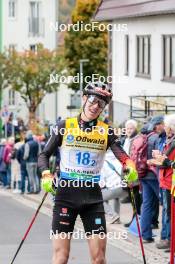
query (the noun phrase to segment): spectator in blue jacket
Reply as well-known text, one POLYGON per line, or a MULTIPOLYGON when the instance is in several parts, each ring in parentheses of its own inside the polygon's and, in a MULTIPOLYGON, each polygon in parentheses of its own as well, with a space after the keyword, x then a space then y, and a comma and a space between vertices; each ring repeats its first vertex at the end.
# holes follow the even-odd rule
MULTIPOLYGON (((143 241, 146 243, 150 243, 155 241, 152 237, 152 224, 154 219, 157 219, 158 215, 159 201, 159 184, 157 172, 156 167, 151 169, 149 166, 145 176, 139 181, 141 181, 142 191, 142 199, 143 199, 141 211, 141 225, 143 241)), ((161 117, 159 116, 153 118, 149 123, 145 125, 141 131, 141 133, 144 133, 148 135, 151 133, 149 132, 155 132, 148 137, 147 159, 150 160, 153 158, 152 154, 154 149, 155 151, 158 147, 159 134, 162 132, 163 122, 161 117)))
MULTIPOLYGON (((158 139, 156 149, 162 152, 164 147, 164 145, 166 141, 166 134, 164 128, 164 117, 165 116, 162 115, 153 117, 152 118, 150 121, 151 121, 149 125, 149 130, 153 130, 157 132, 158 134, 158 139)), ((155 208, 153 217, 152 222, 152 228, 158 228, 158 223, 159 209, 159 205, 156 201, 155 206, 155 208)), ((161 201, 162 197, 161 196, 162 192, 161 188, 159 191, 159 195, 160 195, 159 199, 163 205, 163 201, 161 201)), ((157 175, 159 175, 159 170, 157 167, 157 175)), ((159 178, 158 179, 159 181, 159 178)))
POLYGON ((25 186, 26 188, 26 179, 27 181, 27 193, 30 194, 30 186, 28 174, 26 168, 26 161, 24 159, 24 151, 25 143, 17 150, 16 157, 17 159, 20 164, 21 176, 21 194, 24 194, 26 189, 25 186))
POLYGON ((38 142, 34 140, 33 136, 32 131, 28 131, 26 135, 26 142, 24 148, 24 160, 26 160, 26 167, 29 179, 30 185, 30 192, 32 193, 36 193, 36 194, 40 192, 40 182, 39 177, 37 173, 37 161, 40 150, 39 144, 38 142))

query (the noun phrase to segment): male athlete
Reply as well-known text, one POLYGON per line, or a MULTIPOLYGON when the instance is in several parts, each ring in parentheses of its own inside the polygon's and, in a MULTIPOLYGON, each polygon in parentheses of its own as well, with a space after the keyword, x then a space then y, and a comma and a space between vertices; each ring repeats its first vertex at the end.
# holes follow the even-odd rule
POLYGON ((58 123, 42 153, 39 155, 38 165, 42 175, 42 188, 47 192, 53 192, 53 176, 49 169, 49 158, 60 146, 60 175, 56 192, 55 201, 53 212, 52 232, 58 236, 53 236, 53 264, 65 264, 68 262, 71 236, 77 215, 80 215, 87 237, 91 258, 92 264, 105 264, 106 238, 106 224, 101 191, 100 187, 98 183, 100 179, 100 171, 102 167, 105 154, 109 146, 116 157, 122 164, 124 168, 128 170, 127 179, 129 184, 137 179, 137 173, 134 165, 122 148, 119 140, 113 129, 103 122, 98 120, 98 117, 112 98, 112 93, 106 84, 100 83, 89 83, 85 88, 83 92, 83 105, 81 114, 77 117, 73 118, 69 118, 58 123), (65 234, 64 239, 60 234, 65 234), (102 232, 104 235, 102 240, 101 236, 102 232))

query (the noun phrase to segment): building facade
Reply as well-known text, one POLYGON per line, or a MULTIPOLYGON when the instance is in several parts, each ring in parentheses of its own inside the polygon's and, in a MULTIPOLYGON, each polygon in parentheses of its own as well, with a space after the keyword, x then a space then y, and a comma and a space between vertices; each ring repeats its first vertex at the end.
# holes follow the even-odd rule
MULTIPOLYGON (((57 33, 56 31, 52 30, 50 25, 57 22, 58 16, 58 0, 0 0, 0 10, 1 14, 0 19, 0 47, 2 51, 5 49, 15 49, 18 51, 31 50, 35 51, 38 43, 41 43, 46 48, 53 50, 58 46, 57 33)), ((45 97, 43 101, 38 108, 37 115, 41 120, 48 120, 51 122, 55 122, 57 116, 67 117, 69 113, 66 107, 70 104, 70 100, 72 91, 67 89, 67 87, 63 85, 56 93, 48 94, 45 97), (63 96, 63 89, 66 94, 66 96, 63 96)), ((28 109, 18 93, 8 89, 3 92, 2 99, 2 107, 7 104, 9 111, 13 111, 16 116, 20 116, 26 121, 28 116, 28 109)))
MULTIPOLYGON (((113 112, 114 122, 121 123, 130 117, 132 107, 138 110, 146 106, 144 98, 150 100, 149 105, 153 109, 163 109, 169 106, 175 105, 175 80, 175 2, 167 0, 159 1, 126 1, 122 4, 121 1, 107 1, 103 0, 98 9, 95 18, 99 21, 107 21, 112 24, 111 38, 111 44, 112 48, 111 57, 112 71, 113 81, 112 86, 114 95, 113 112)), ((139 118, 138 113, 134 116, 139 118)))

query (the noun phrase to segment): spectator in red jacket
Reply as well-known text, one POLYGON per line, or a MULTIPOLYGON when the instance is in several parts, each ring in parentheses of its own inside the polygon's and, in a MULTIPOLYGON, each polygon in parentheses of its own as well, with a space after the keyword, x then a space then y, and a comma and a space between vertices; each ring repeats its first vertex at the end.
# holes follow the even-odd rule
POLYGON ((6 188, 9 189, 11 188, 11 154, 13 149, 14 143, 14 137, 11 137, 9 138, 4 150, 3 155, 3 161, 5 162, 6 166, 7 170, 6 168, 7 176, 7 183, 6 188))

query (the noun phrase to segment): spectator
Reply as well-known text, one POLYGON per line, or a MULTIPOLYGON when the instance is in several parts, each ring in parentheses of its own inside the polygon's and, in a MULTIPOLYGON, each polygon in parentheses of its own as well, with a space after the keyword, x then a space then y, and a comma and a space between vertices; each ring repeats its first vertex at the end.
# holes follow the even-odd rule
MULTIPOLYGON (((152 131, 152 130, 156 132, 158 135, 158 140, 156 148, 157 149, 161 151, 163 150, 166 139, 166 134, 164 128, 164 116, 160 115, 161 116, 156 116, 151 118, 148 129, 152 131)), ((159 215, 159 205, 158 201, 155 200, 155 204, 152 221, 152 229, 157 229, 158 227, 158 223, 159 223, 158 219, 159 215)), ((161 195, 161 189, 159 185, 159 192, 161 195)), ((159 171, 157 167, 157 175, 159 175, 159 171)), ((158 179, 159 181, 159 178, 158 179)))
POLYGON ((121 166, 116 159, 112 151, 108 151, 105 157, 105 161, 103 167, 101 171, 101 185, 104 204, 105 213, 109 214, 111 216, 111 220, 110 222, 111 224, 120 223, 120 203, 119 199, 127 196, 127 192, 123 190, 124 184, 121 179, 120 173, 119 175, 116 171, 121 171, 121 166))
POLYGON ((25 192, 26 182, 26 178, 27 180, 27 193, 30 194, 30 186, 28 174, 26 168, 26 161, 24 159, 24 150, 25 144, 24 142, 18 150, 17 149, 16 157, 20 165, 21 179, 21 194, 24 194, 25 192))
POLYGON ((61 116, 58 116, 57 120, 56 118, 56 123, 58 123, 62 120, 61 116))
POLYGON ((0 151, 0 181, 1 181, 3 186, 5 187, 7 184, 7 173, 6 169, 7 170, 5 162, 3 160, 3 155, 6 143, 6 139, 4 137, 2 140, 1 138, 0 151))
MULTIPOLYGON (((131 119, 125 123, 126 133, 126 137, 122 139, 123 147, 123 148, 128 155, 132 154, 131 153, 131 146, 133 141, 136 137, 138 133, 137 131, 137 127, 138 125, 136 121, 131 119)), ((141 197, 139 189, 139 182, 136 182, 133 187, 134 194, 135 198, 137 212, 140 216, 141 198, 141 197)), ((131 195, 129 187, 128 190, 128 195, 123 201, 122 199, 122 203, 129 202, 131 202, 131 195)), ((128 227, 129 227, 132 221, 132 220, 130 221, 123 226, 128 227)), ((132 219, 133 219, 135 215, 133 215, 132 219)))
POLYGON ((17 159, 17 150, 21 147, 22 143, 21 141, 20 143, 20 138, 18 137, 16 137, 15 142, 15 144, 11 154, 11 175, 12 181, 11 179, 12 183, 12 188, 14 188, 13 192, 16 193, 21 193, 21 174, 20 165, 17 159))
MULTIPOLYGON (((160 132, 158 142, 158 149, 161 153, 162 152, 165 145, 166 139, 166 133, 164 129, 164 125, 162 126, 159 125, 160 132)), ((163 206, 163 192, 161 186, 159 189, 159 198, 161 206, 163 206)), ((156 213, 155 211, 155 216, 153 220, 152 226, 155 228, 159 227, 157 226, 159 225, 155 222, 158 222, 158 213, 156 217, 156 213)), ((165 226, 163 223, 165 218, 165 211, 163 207, 162 212, 162 227, 166 227, 165 226)), ((161 237, 161 238, 165 238, 166 236, 166 228, 162 228, 161 237)), ((157 173, 159 176, 159 169, 157 166, 157 173)), ((164 120, 164 116, 163 119, 161 120, 164 120)), ((154 119, 155 118, 151 119, 154 120, 154 119)), ((159 181, 159 178, 158 179, 159 181)))
POLYGON ((26 131, 26 127, 22 118, 18 117, 17 120, 18 124, 19 134, 20 134, 26 131))
POLYGON ((8 138, 9 137, 10 137, 14 136, 14 132, 13 121, 12 123, 13 119, 13 113, 10 113, 9 117, 8 118, 5 122, 4 127, 3 125, 4 136, 8 138))
MULTIPOLYGON (((150 163, 146 171, 145 176, 140 179, 141 184, 142 188, 142 201, 143 199, 141 210, 141 223, 142 235, 144 243, 150 243, 155 241, 152 237, 152 226, 153 218, 155 218, 155 213, 157 217, 157 208, 159 208, 159 185, 157 172, 156 167, 153 166, 152 167, 150 163)), ((147 156, 147 160, 153 159, 152 158, 152 151, 157 149, 158 141, 159 125, 163 123, 162 118, 159 117, 161 116, 154 117, 154 121, 151 121, 142 128, 141 133, 146 134, 148 137, 147 156), (154 133, 149 133, 152 132, 154 133)))
POLYGON ((164 120, 165 124, 165 128, 166 136, 167 136, 166 143, 163 149, 163 153, 156 152, 155 151, 154 156, 158 161, 162 161, 160 163, 164 162, 162 167, 161 165, 159 172, 160 182, 160 187, 162 188, 163 196, 163 208, 164 214, 162 214, 162 224, 161 237, 160 242, 156 244, 157 248, 162 249, 170 249, 171 227, 170 229, 171 223, 171 190, 172 182, 173 168, 172 168, 170 163, 166 162, 167 161, 163 162, 165 158, 170 159, 168 160, 174 161, 175 157, 175 114, 171 114, 173 115, 167 115, 164 120))
POLYGON ((39 178, 37 172, 37 161, 39 153, 39 146, 38 142, 33 139, 33 136, 32 131, 28 131, 26 135, 26 142, 24 148, 24 160, 26 160, 26 167, 29 179, 30 185, 30 193, 36 193, 36 194, 40 192, 40 183, 39 178))
POLYGON ((40 136, 40 144, 41 150, 42 152, 46 144, 46 139, 45 135, 41 135, 43 136, 40 136))
POLYGON ((6 188, 9 189, 11 188, 11 155, 14 145, 14 137, 10 137, 8 140, 8 141, 4 149, 3 158, 4 163, 5 161, 6 167, 6 171, 7 175, 6 173, 7 181, 6 188))

